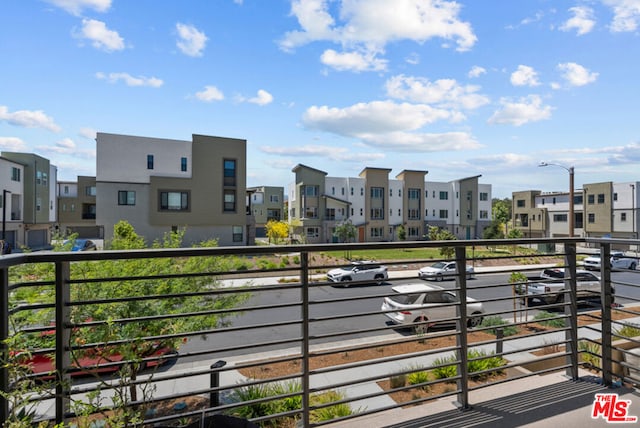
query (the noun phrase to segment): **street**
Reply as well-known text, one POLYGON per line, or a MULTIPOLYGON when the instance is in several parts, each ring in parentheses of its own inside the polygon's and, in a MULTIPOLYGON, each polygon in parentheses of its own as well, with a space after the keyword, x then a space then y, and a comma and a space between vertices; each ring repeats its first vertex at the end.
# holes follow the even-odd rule
MULTIPOLYGON (((223 330, 197 338, 192 338, 180 350, 181 354, 217 348, 216 358, 300 347, 302 310, 299 304, 302 300, 300 290, 294 286, 277 290, 266 290, 252 289, 252 296, 240 309, 251 309, 227 319, 231 330, 223 330), (224 349, 250 345, 250 350, 243 349, 228 352, 224 349)), ((401 283, 422 281, 410 271, 393 272, 389 280, 381 285, 355 285, 345 288, 328 285, 312 285, 309 290, 310 308, 310 344, 314 345, 349 340, 364 340, 387 335, 395 336, 412 334, 410 331, 396 329, 386 324, 387 318, 379 312, 383 297, 391 293, 391 286, 401 283)), ((504 318, 510 318, 514 307, 508 273, 477 274, 475 278, 467 281, 469 297, 484 301, 485 310, 490 317, 492 313, 504 318), (484 300, 503 299, 494 301, 484 300)), ((624 296, 640 298, 640 289, 618 284, 616 288, 616 302, 624 304, 629 302, 624 296)), ((640 276, 631 272, 613 272, 612 279, 616 282, 640 283, 640 276)), ((455 280, 446 280, 441 282, 429 282, 447 288, 455 288, 455 280)), ((538 311, 534 305, 528 309, 528 316, 534 316, 538 311)), ((181 359, 185 361, 196 361, 204 357, 194 356, 181 359)), ((591 309, 582 305, 579 310, 591 309)), ((521 305, 517 303, 515 308, 520 309, 521 305)))

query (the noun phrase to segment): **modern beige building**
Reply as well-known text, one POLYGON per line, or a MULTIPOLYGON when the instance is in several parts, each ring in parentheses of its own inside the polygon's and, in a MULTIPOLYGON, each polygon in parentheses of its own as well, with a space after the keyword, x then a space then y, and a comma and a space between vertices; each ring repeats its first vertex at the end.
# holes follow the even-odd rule
POLYGON ((104 239, 104 228, 96 223, 96 177, 86 176, 78 176, 77 182, 65 181, 60 181, 57 185, 58 207, 58 212, 56 229, 59 235, 63 237, 76 233, 79 238, 100 239, 104 239))
POLYGON ((478 183, 478 176, 443 183, 424 181, 428 171, 412 170, 403 170, 393 179, 388 178, 392 169, 367 167, 362 170, 358 177, 328 177, 326 172, 300 164, 292 169, 296 180, 288 186, 289 222, 301 224, 300 239, 310 243, 336 242, 335 229, 341 222, 350 221, 357 229, 357 242, 395 241, 402 238, 399 232, 404 228, 404 240, 425 240, 430 225, 446 228, 461 239, 471 239, 480 236, 491 220, 491 186, 478 183))
POLYGON ((280 221, 284 220, 284 188, 273 186, 261 186, 247 189, 249 200, 248 206, 255 220, 256 237, 261 238, 266 237, 266 225, 269 220, 280 221))
POLYGON ((191 141, 165 139, 104 133, 97 133, 96 224, 103 225, 106 240, 113 238, 113 226, 120 220, 127 220, 148 243, 162 239, 167 232, 185 229, 185 246, 215 238, 220 246, 245 245, 250 244, 251 216, 247 214, 246 199, 246 140, 193 134, 191 141))

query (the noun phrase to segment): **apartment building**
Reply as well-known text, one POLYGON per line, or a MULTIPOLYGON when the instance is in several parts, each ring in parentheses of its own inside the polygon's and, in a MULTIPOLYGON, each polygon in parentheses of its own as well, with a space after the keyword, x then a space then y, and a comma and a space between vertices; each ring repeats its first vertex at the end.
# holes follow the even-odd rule
POLYGON ((104 239, 113 238, 113 226, 120 220, 127 220, 148 243, 158 240, 172 230, 185 229, 185 246, 209 239, 217 239, 220 246, 252 245, 250 229, 254 226, 249 224, 246 203, 246 140, 193 134, 191 141, 102 133, 97 133, 96 193, 96 224, 104 226, 104 239))
MULTIPOLYGON (((574 219, 574 236, 591 237, 638 238, 638 182, 602 182, 598 183, 583 184, 582 189, 575 189, 573 201, 574 219)), ((538 189, 512 193, 513 203, 512 215, 513 227, 520 229, 525 237, 560 237, 569 236, 569 221, 570 201, 569 192, 543 192, 538 189)))
POLYGON ((284 220, 284 188, 272 186, 261 186, 247 189, 249 200, 248 206, 255 222, 255 230, 256 237, 262 238, 266 237, 266 225, 269 220, 280 221, 284 220))
POLYGON ((96 223, 96 177, 88 176, 78 176, 76 182, 66 181, 60 181, 57 185, 58 213, 56 231, 62 236, 67 236, 73 233, 77 234, 79 238, 104 239, 104 228, 96 223))
POLYGON ((0 164, 3 171, 3 178, 0 182, 3 186, 3 220, 5 238, 10 242, 13 248, 25 247, 35 250, 49 247, 51 232, 57 216, 56 184, 57 180, 57 167, 51 164, 48 159, 31 153, 2 152, 0 156, 3 160, 0 164))
POLYGON ((491 212, 491 186, 478 184, 478 176, 447 183, 425 182, 427 171, 405 170, 396 175, 395 179, 389 179, 391 169, 366 167, 357 177, 328 177, 327 173, 305 165, 299 164, 292 169, 296 179, 288 188, 289 219, 302 225, 301 239, 309 243, 336 242, 335 227, 342 222, 348 220, 358 228, 358 242, 398 241, 400 226, 404 229, 406 240, 424 239, 430 224, 445 228, 463 239, 471 239, 482 235, 482 231, 490 224, 491 212))

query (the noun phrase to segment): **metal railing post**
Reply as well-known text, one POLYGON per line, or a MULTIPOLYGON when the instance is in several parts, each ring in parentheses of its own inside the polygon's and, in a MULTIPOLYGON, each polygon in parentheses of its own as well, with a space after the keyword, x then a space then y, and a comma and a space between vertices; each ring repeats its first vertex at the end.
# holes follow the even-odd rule
POLYGON ((457 404, 460 410, 465 410, 470 409, 468 396, 469 392, 468 377, 468 353, 467 324, 467 300, 466 271, 466 248, 457 246, 455 250, 458 290, 458 297, 459 303, 456 307, 456 311, 459 322, 459 331, 456 337, 459 359, 459 364, 458 371, 460 378, 458 381, 458 391, 457 404))
POLYGON ((70 284, 70 262, 55 262, 55 336, 55 361, 56 373, 55 418, 56 424, 65 423, 65 416, 69 413, 71 400, 70 395, 70 377, 68 370, 71 364, 71 350, 70 343, 71 339, 70 316, 71 309, 70 305, 71 301, 70 284))
POLYGON ((568 243, 564 245, 565 253, 565 264, 564 299, 561 300, 566 303, 569 299, 569 305, 564 305, 564 313, 569 317, 565 319, 566 326, 570 328, 565 331, 565 338, 567 342, 568 352, 567 351, 568 366, 566 370, 566 375, 573 380, 577 380, 579 376, 578 374, 579 360, 578 348, 577 295, 577 283, 576 272, 577 268, 576 257, 576 243, 568 243))
POLYGON ((309 333, 309 317, 310 313, 309 304, 309 279, 308 252, 305 251, 300 253, 301 265, 301 287, 302 309, 302 377, 301 381, 302 391, 302 408, 303 412, 302 417, 302 426, 307 427, 310 425, 310 377, 309 372, 310 368, 309 361, 310 344, 309 333))
MULTIPOLYGON (((0 388, 1 392, 9 393, 9 371, 8 364, 3 364, 9 360, 9 351, 7 341, 9 333, 9 284, 8 267, 0 269, 0 283, 1 288, 0 295, 0 363, 0 388)), ((0 395, 0 421, 6 421, 9 415, 9 403, 4 394, 0 395)))
POLYGON ((612 326, 611 309, 612 303, 611 270, 611 244, 605 243, 601 245, 600 255, 601 265, 601 288, 600 292, 601 306, 601 351, 603 384, 607 386, 612 386, 612 326))

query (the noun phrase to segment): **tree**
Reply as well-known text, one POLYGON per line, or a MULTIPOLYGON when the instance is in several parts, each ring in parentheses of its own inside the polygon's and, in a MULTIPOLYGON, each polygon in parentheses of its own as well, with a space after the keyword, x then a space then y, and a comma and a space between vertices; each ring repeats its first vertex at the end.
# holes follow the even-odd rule
MULTIPOLYGON (((129 361, 120 368, 121 379, 129 379, 129 399, 137 401, 136 377, 144 365, 143 359, 154 349, 166 348, 177 350, 188 333, 213 329, 228 324, 223 315, 210 312, 217 310, 237 307, 249 297, 249 293, 235 294, 202 294, 221 286, 214 274, 229 269, 229 261, 222 257, 202 256, 198 257, 171 257, 147 259, 121 259, 71 263, 71 278, 80 281, 70 287, 71 301, 83 303, 71 306, 71 322, 76 325, 71 332, 71 346, 83 346, 72 350, 72 360, 78 360, 88 353, 109 362, 115 354, 129 361), (197 273, 197 275, 175 276, 177 272, 182 274, 197 273)), ((121 221, 114 226, 114 237, 105 248, 122 250, 147 248, 145 242, 128 222, 121 221)), ((52 288, 34 287, 16 290, 14 303, 22 301, 52 303, 54 299, 52 288)), ((20 278, 52 280, 55 274, 52 264, 38 264, 37 270, 28 264, 13 271, 20 278)), ((20 320, 23 326, 48 325, 53 316, 53 309, 46 309, 31 312, 20 320)), ((185 229, 167 233, 162 240, 153 242, 152 248, 181 248, 185 229)), ((36 349, 50 348, 53 338, 32 334, 29 344, 36 349)), ((217 240, 201 242, 197 247, 217 247, 217 240)))
POLYGON ((397 229, 397 235, 399 240, 404 241, 406 238, 406 231, 403 225, 399 225, 397 229))
POLYGON ((492 201, 492 209, 493 221, 497 222, 501 226, 503 233, 503 237, 505 232, 506 226, 511 220, 512 210, 512 202, 510 198, 500 199, 494 198, 492 201))
POLYGON ((504 239, 504 231, 503 224, 498 221, 499 220, 494 219, 488 227, 484 229, 483 234, 483 239, 504 239))
MULTIPOLYGON (((446 229, 441 228, 437 226, 429 226, 428 232, 429 240, 436 241, 453 240, 457 240, 456 236, 446 229)), ((444 246, 439 249, 441 255, 446 258, 450 258, 453 257, 455 251, 453 247, 444 247, 444 246)))
MULTIPOLYGON (((357 228, 352 224, 351 220, 345 220, 337 225, 333 233, 342 243, 351 242, 356 239, 357 233, 357 228)), ((345 250, 345 258, 350 259, 351 255, 349 250, 345 250)))
POLYGON ((289 226, 286 222, 273 220, 269 220, 266 225, 267 235, 269 242, 273 242, 274 244, 278 244, 289 236, 289 226))

